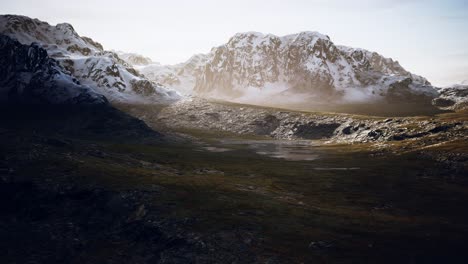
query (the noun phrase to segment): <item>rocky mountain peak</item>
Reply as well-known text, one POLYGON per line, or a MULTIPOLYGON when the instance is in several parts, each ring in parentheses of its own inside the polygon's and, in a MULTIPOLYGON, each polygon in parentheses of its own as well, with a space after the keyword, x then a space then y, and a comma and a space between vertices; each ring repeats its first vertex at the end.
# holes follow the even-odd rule
POLYGON ((55 26, 57 30, 61 31, 65 34, 71 35, 75 37, 79 37, 78 33, 75 30, 71 24, 67 23, 60 23, 55 26))
POLYGON ((271 34, 265 34, 258 32, 250 32, 238 33, 233 36, 229 40, 224 46, 230 49, 245 49, 252 50, 270 48, 270 49, 283 48, 288 45, 292 45, 305 48, 306 47, 312 48, 320 40, 324 43, 330 41, 329 37, 324 35, 317 32, 310 31, 306 31, 281 37, 271 34))

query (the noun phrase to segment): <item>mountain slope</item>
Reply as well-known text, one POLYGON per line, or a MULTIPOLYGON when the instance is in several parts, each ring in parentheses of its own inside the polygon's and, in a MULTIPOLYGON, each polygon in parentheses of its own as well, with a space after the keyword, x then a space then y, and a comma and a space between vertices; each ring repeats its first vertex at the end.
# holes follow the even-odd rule
POLYGON ((0 101, 6 103, 37 103, 60 104, 104 104, 108 102, 105 97, 92 91, 89 87, 81 85, 76 79, 66 74, 56 61, 48 57, 47 52, 36 44, 27 45, 23 45, 17 41, 5 35, 0 35, 0 101))
POLYGON ((118 110, 108 103, 106 97, 93 91, 90 87, 82 84, 73 77, 66 73, 56 60, 49 57, 46 50, 35 43, 28 45, 24 45, 7 36, 0 34, 0 117, 3 128, 27 134, 34 133, 41 131, 46 134, 51 135, 59 134, 76 135, 83 137, 104 138, 108 140, 114 137, 130 139, 136 138, 141 139, 146 137, 159 140, 162 135, 148 128, 145 123, 140 120, 118 110))
POLYGON ((70 74, 78 79, 81 83, 86 84, 93 88, 96 92, 104 94, 112 101, 138 101, 145 100, 149 102, 163 100, 173 100, 179 97, 177 93, 154 83, 147 79, 119 57, 116 53, 104 50, 102 45, 89 38, 79 36, 78 34, 70 24, 64 23, 53 26, 41 21, 37 19, 32 19, 24 16, 4 15, 0 17, 0 33, 16 39, 23 44, 29 45, 34 42, 46 49, 49 55, 60 63, 70 74))

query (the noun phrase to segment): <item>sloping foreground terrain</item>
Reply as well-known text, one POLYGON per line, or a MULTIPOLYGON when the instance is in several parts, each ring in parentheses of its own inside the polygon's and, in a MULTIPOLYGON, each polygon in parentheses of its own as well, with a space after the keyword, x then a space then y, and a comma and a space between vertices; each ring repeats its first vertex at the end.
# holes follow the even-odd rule
POLYGON ((65 123, 73 114, 57 117, 18 111, 2 112, 0 162, 0 243, 2 263, 331 263, 464 263, 468 258, 465 249, 468 234, 467 193, 466 140, 460 139, 417 149, 404 148, 409 139, 390 149, 377 149, 368 144, 342 145, 316 145, 311 148, 314 158, 299 160, 272 157, 246 147, 251 138, 237 138, 227 134, 210 134, 200 131, 191 133, 191 140, 168 140, 139 128, 115 135, 111 132, 127 130, 110 126, 95 130, 95 125, 102 124, 100 118, 71 131, 59 130, 48 124, 65 123), (227 138, 239 144, 223 143, 227 138))
POLYGON ((167 136, 152 131, 143 123, 108 106, 10 106, 1 112, 0 136, 0 202, 0 243, 2 263, 324 263, 465 263, 468 259, 465 249, 468 232, 467 153, 465 112, 449 113, 431 117, 389 118, 290 112, 267 108, 201 101, 176 115, 171 114, 184 105, 119 105, 167 136), (223 123, 228 111, 248 114, 249 123, 245 124, 239 119, 223 123), (366 130, 381 129, 384 124, 389 128, 378 137, 366 130), (294 132, 289 137, 279 136, 286 128, 294 132), (190 124, 184 117, 189 113, 195 116, 190 124), (231 123, 224 132, 218 126, 231 123), (331 120, 338 125, 321 126, 331 120), (271 117, 264 119, 265 113, 276 117, 277 122, 271 117), (207 113, 215 109, 219 116, 207 113), (187 126, 200 122, 200 127, 187 126), (309 125, 300 129, 302 122, 309 125))

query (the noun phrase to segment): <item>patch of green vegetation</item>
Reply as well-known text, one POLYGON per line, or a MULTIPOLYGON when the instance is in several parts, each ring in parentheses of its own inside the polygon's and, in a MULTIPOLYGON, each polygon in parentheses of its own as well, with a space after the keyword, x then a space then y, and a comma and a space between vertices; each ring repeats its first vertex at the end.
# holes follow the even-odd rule
POLYGON ((402 104, 380 102, 374 103, 359 103, 337 104, 312 104, 308 103, 300 104, 286 104, 273 106, 266 104, 261 106, 229 102, 218 100, 211 100, 212 103, 242 107, 257 108, 264 110, 269 109, 272 111, 282 111, 295 112, 334 116, 339 115, 347 115, 352 116, 357 119, 362 118, 366 119, 373 118, 395 117, 422 116, 433 116, 450 111, 441 110, 429 104, 411 103, 400 103, 402 104))
POLYGON ((298 107, 294 105, 277 106, 277 107, 265 105, 266 106, 246 104, 236 103, 219 100, 210 100, 211 104, 212 103, 231 106, 238 107, 242 107, 256 109, 263 111, 276 112, 284 112, 299 113, 309 115, 317 115, 330 117, 343 116, 350 117, 359 120, 366 120, 373 119, 377 120, 384 119, 385 115, 384 117, 376 115, 371 112, 365 113, 356 113, 352 111, 340 111, 338 106, 326 107, 326 109, 321 109, 321 107, 314 108, 302 107, 298 107))
POLYGON ((464 109, 462 110, 438 115, 437 118, 438 119, 442 121, 468 121, 468 109, 464 109))

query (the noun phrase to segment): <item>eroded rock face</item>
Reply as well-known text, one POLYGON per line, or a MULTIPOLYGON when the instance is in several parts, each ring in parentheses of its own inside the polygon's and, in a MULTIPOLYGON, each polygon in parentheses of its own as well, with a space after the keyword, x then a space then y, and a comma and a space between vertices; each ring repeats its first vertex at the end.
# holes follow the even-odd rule
POLYGON ((103 96, 94 92, 88 87, 82 85, 74 78, 64 73, 64 71, 54 59, 49 58, 47 51, 36 44, 27 45, 23 45, 7 36, 0 34, 0 100, 7 103, 37 103, 60 104, 107 104, 107 99, 103 96))

